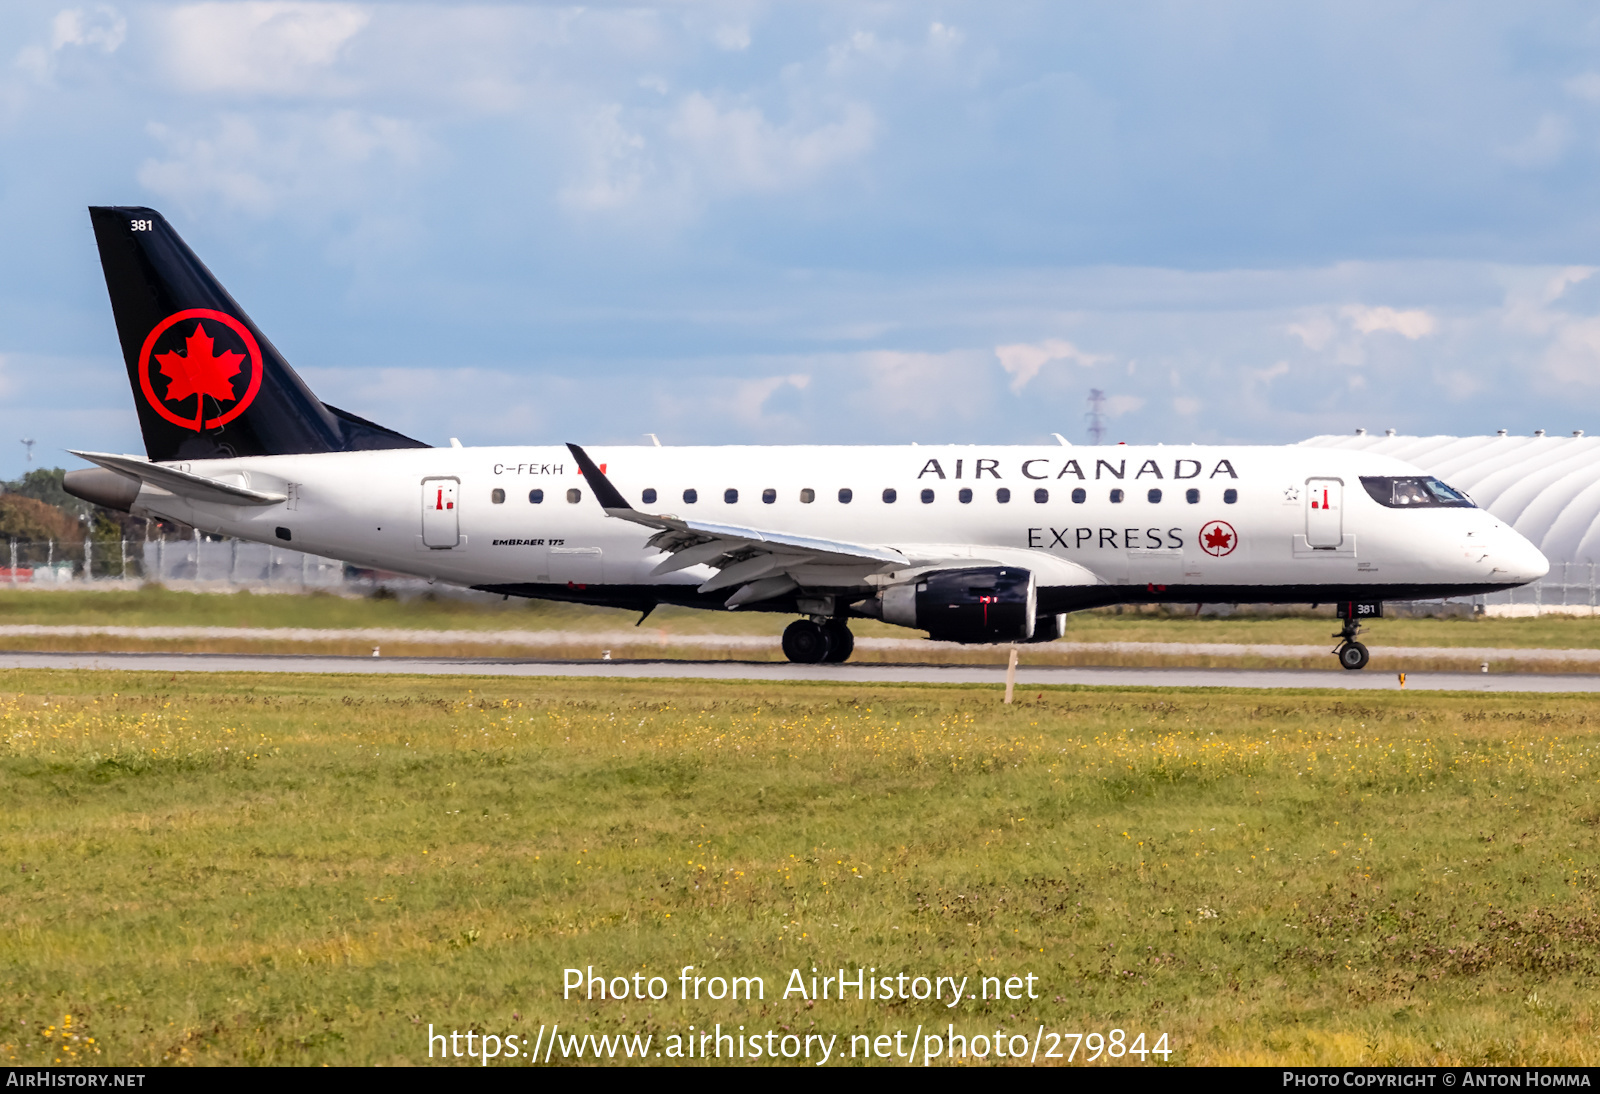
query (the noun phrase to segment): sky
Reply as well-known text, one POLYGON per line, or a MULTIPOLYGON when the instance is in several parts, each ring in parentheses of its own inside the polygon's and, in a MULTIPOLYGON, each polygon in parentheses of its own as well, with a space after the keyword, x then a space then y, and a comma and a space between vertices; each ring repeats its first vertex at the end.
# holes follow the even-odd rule
POLYGON ((1600 11, 1593 4, 1185 3, 698 2, 649 4, 60 3, 8 0, 0 29, 0 177, 6 217, 0 252, 0 475, 26 470, 26 437, 42 465, 75 465, 65 448, 143 452, 85 206, 146 205, 160 209, 324 400, 435 444, 635 443, 890 443, 1088 441, 1088 392, 1103 391, 1107 441, 1283 443, 1360 428, 1422 433, 1600 429, 1600 11))

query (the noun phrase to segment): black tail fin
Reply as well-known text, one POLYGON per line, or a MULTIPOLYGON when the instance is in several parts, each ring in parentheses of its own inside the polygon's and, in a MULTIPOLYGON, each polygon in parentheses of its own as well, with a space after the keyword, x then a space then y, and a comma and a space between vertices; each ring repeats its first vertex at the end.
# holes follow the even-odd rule
POLYGON ((425 447, 429 446, 322 403, 160 214, 142 207, 90 207, 91 217, 148 455, 154 461, 256 455, 425 447))

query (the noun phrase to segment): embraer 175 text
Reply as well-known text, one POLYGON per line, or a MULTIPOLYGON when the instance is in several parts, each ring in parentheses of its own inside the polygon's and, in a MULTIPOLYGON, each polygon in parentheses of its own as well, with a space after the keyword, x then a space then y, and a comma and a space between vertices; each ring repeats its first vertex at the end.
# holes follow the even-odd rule
POLYGON ((844 661, 853 647, 849 619, 868 616, 954 642, 1042 642, 1060 637, 1067 612, 1123 602, 1337 603, 1344 621, 1338 656, 1347 669, 1365 666, 1368 654, 1354 635, 1383 602, 1489 593, 1544 576, 1549 564, 1533 545, 1457 491, 1405 463, 1375 455, 1309 447, 1169 446, 580 447, 576 445, 434 448, 320 401, 158 212, 146 208, 96 207, 91 216, 148 456, 77 452, 98 467, 67 474, 67 490, 91 502, 202 529, 498 593, 651 611, 658 604, 799 614, 783 635, 783 650, 795 662, 844 661))

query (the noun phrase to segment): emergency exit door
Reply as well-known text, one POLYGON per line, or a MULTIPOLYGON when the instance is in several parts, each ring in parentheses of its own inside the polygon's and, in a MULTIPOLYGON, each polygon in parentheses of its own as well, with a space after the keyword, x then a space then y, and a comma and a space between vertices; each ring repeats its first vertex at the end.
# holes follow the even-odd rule
POLYGON ((452 478, 430 478, 422 480, 422 533, 424 546, 434 549, 454 548, 459 543, 459 512, 458 505, 459 479, 452 478))
POLYGON ((1342 541, 1342 480, 1329 478, 1314 478, 1307 480, 1306 513, 1306 539, 1308 547, 1329 549, 1341 547, 1342 541))

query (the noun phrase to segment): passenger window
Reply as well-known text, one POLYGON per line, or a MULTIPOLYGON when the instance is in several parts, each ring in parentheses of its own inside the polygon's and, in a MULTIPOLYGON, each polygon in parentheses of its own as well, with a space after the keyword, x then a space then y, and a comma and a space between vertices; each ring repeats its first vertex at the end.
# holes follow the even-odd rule
POLYGON ((962 488, 958 493, 958 498, 961 504, 969 504, 972 500, 973 494, 971 488, 962 488))
POLYGON ((737 504, 739 495, 737 488, 730 488, 725 490, 724 495, 724 500, 725 504, 737 504))
POLYGON ((923 504, 931 504, 935 499, 935 492, 931 489, 925 488, 920 492, 920 497, 923 504))
POLYGON ((897 499, 897 491, 893 488, 885 488, 882 493, 882 499, 885 504, 893 504, 897 499))
POLYGON ((1200 500, 1200 490, 1193 488, 1186 490, 1186 501, 1190 504, 1198 504, 1200 500))
POLYGON ((1236 503, 1238 499, 1238 493, 1236 489, 1230 488, 1224 491, 1223 499, 1225 504, 1231 505, 1236 503))
POLYGON ((1001 487, 996 490, 996 499, 998 503, 1009 503, 1012 494, 1008 488, 1001 487))
POLYGON ((1158 488, 1153 488, 1148 491, 1147 499, 1150 503, 1155 504, 1160 503, 1163 497, 1162 490, 1158 488))
POLYGON ((805 488, 800 491, 800 501, 805 504, 810 504, 814 502, 815 496, 814 490, 810 488, 805 488))
POLYGON ((506 496, 503 488, 496 488, 491 491, 491 502, 494 504, 503 504, 506 496))
POLYGON ((848 504, 852 501, 853 493, 850 488, 841 488, 838 492, 838 499, 841 504, 848 504))
POLYGON ((1034 492, 1034 499, 1036 503, 1041 504, 1047 503, 1049 499, 1049 493, 1047 489, 1043 488, 1036 488, 1034 492))
POLYGON ((531 504, 541 504, 544 499, 544 491, 541 489, 534 489, 529 492, 528 499, 531 504))
POLYGON ((644 504, 655 504, 657 500, 657 491, 653 488, 647 488, 642 492, 641 499, 644 504))
POLYGON ((574 488, 566 490, 566 498, 569 503, 575 504, 581 501, 582 495, 580 490, 574 488))
POLYGON ((682 499, 685 504, 697 504, 698 496, 696 488, 688 488, 683 491, 682 499))
POLYGON ((1110 501, 1113 503, 1122 503, 1124 499, 1124 491, 1118 487, 1110 491, 1110 501))
POLYGON ((766 488, 762 494, 762 501, 766 504, 771 504, 775 503, 777 494, 776 490, 772 488, 766 488))
POLYGON ((1082 504, 1086 502, 1086 489, 1081 488, 1074 488, 1071 494, 1071 499, 1074 504, 1082 504))

